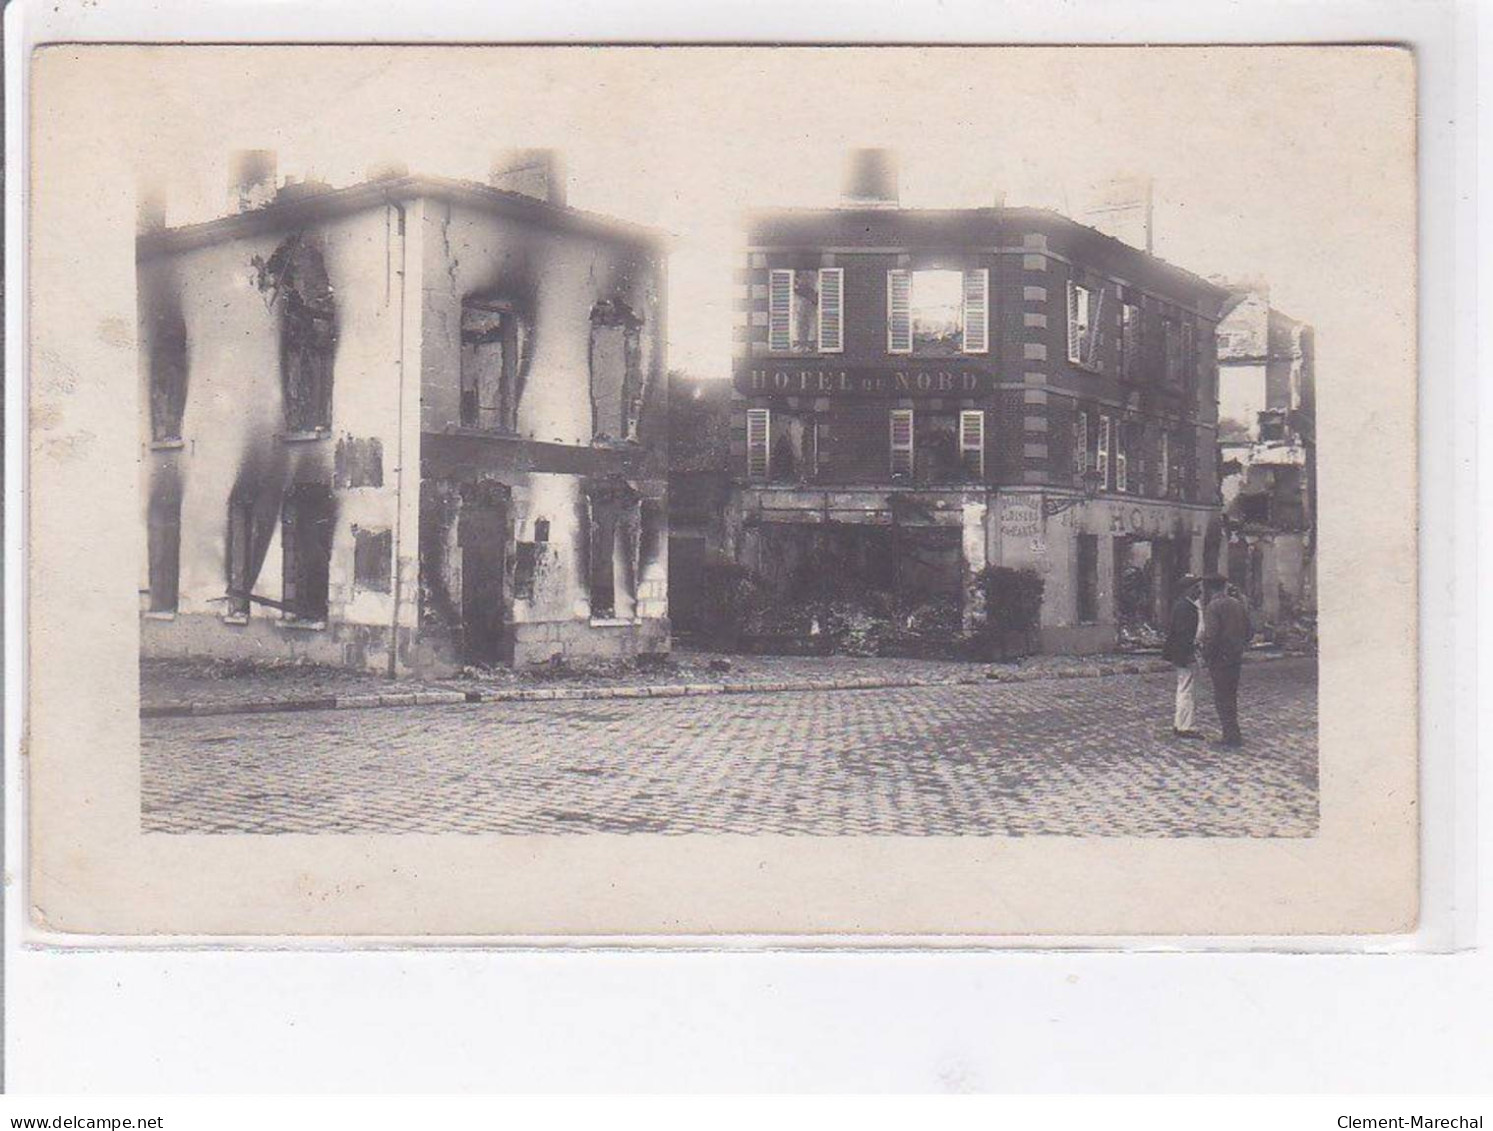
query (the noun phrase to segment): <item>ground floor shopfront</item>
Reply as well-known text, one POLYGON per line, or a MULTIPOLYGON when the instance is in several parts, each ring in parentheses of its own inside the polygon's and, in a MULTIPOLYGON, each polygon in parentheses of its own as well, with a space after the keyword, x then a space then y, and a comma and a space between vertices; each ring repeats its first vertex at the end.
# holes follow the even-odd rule
POLYGON ((725 511, 721 551, 755 573, 788 600, 821 584, 827 571, 853 591, 857 587, 895 592, 907 599, 957 603, 964 629, 975 628, 985 616, 978 576, 989 565, 1032 570, 1045 580, 1039 639, 1043 652, 1102 652, 1115 646, 1121 624, 1145 623, 1163 629, 1181 574, 1216 571, 1222 534, 1217 509, 1196 504, 1106 496, 1090 500, 1071 493, 1024 489, 866 487, 825 489, 761 485, 734 487, 725 511))

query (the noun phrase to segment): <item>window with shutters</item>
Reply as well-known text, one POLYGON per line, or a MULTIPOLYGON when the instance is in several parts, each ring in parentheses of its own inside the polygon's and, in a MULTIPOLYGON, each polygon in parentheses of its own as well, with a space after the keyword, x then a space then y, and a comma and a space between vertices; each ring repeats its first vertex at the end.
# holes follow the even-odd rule
POLYGON ((1102 289, 1095 289, 1069 281, 1068 286, 1068 358, 1071 363, 1092 369, 1100 368, 1099 348, 1101 319, 1104 293, 1102 289))
POLYGON ((888 271, 888 353, 928 357, 946 357, 989 353, 989 280, 987 268, 964 270, 935 269, 911 271, 897 270, 888 271))
POLYGON ((1111 486, 1109 458, 1110 454, 1111 422, 1109 416, 1100 416, 1098 423, 1098 436, 1096 454, 1096 469, 1100 475, 1099 487, 1107 491, 1111 486))
POLYGON ((805 482, 816 476, 816 418, 814 413, 787 409, 773 409, 770 415, 768 431, 769 436, 768 477, 772 482, 786 483, 805 482))
POLYGON ((794 271, 778 269, 770 271, 769 278, 768 344, 771 352, 788 352, 792 350, 793 328, 794 271))
POLYGON ((912 476, 914 455, 914 412, 910 409, 896 409, 889 412, 890 454, 890 470, 893 478, 906 478, 912 476))
POLYGON ((748 409, 746 414, 747 436, 747 475, 750 480, 767 480, 771 469, 770 446, 770 409, 748 409))
POLYGON ((889 270, 887 276, 887 300, 888 308, 887 349, 889 354, 911 354, 913 347, 911 308, 912 281, 910 272, 903 270, 889 270))
POLYGON ((768 347, 772 353, 788 353, 843 352, 843 269, 827 268, 816 270, 775 269, 769 272, 768 302, 768 347))
POLYGON ((982 481, 984 477, 984 434, 985 414, 983 410, 968 410, 960 412, 960 455, 963 470, 966 478, 975 481, 982 481))
POLYGON ((1075 477, 1080 479, 1089 469, 1088 455, 1089 451, 1089 414, 1083 410, 1076 414, 1074 426, 1074 471, 1075 477))
POLYGON ((1140 375, 1142 339, 1141 326, 1141 309, 1137 303, 1127 302, 1122 306, 1122 346, 1121 373, 1124 378, 1132 380, 1138 379, 1140 375))
POLYGON ((842 268, 821 268, 818 273, 817 336, 818 353, 841 353, 844 347, 844 272, 842 268))
POLYGON ((960 447, 960 414, 956 412, 928 411, 917 410, 914 417, 914 477, 914 482, 921 484, 946 484, 962 482, 965 477, 960 447))

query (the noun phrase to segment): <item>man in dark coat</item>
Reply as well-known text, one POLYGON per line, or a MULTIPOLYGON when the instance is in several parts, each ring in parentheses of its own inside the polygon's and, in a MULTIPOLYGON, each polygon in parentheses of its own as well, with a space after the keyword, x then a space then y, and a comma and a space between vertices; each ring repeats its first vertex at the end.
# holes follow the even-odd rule
POLYGON ((1243 602, 1228 592, 1226 579, 1216 576, 1207 579, 1205 593, 1210 595, 1205 608, 1203 657, 1209 668, 1216 707, 1223 733, 1220 746, 1237 747, 1244 743, 1238 721, 1237 698, 1244 651, 1252 635, 1249 613, 1243 602))
POLYGON ((1172 605, 1162 656, 1177 669, 1173 734, 1178 738, 1201 739, 1205 735, 1195 727, 1195 691, 1197 671, 1197 643, 1202 625, 1201 596, 1201 580, 1190 574, 1182 577, 1179 582, 1181 592, 1172 605))

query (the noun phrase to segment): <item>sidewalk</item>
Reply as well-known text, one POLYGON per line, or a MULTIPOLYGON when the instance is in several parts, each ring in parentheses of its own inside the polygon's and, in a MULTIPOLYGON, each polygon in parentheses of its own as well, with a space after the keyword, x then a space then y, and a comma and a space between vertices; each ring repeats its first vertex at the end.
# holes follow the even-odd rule
MULTIPOLYGON (((542 665, 521 671, 505 668, 469 669, 461 677, 441 680, 387 679, 376 674, 300 663, 165 659, 141 660, 141 718, 492 702, 667 697, 795 691, 851 690, 1111 676, 1170 670, 1171 665, 1154 655, 1032 656, 1012 663, 960 662, 853 656, 808 657, 731 655, 679 649, 664 661, 616 661, 573 668, 542 665)), ((1282 652, 1255 651, 1250 660, 1280 658, 1282 652)))

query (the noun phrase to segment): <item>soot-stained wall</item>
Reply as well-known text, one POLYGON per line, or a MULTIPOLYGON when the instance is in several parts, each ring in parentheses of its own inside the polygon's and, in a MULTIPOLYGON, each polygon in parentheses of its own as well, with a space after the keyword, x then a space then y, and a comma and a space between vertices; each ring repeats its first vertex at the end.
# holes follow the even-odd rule
MULTIPOLYGON (((144 506, 149 513, 155 483, 180 484, 179 586, 174 610, 154 609, 143 630, 145 653, 295 654, 337 663, 382 665, 393 615, 394 593, 355 585, 355 531, 393 531, 399 517, 397 487, 388 474, 368 475, 365 457, 376 444, 383 464, 395 462, 400 449, 400 325, 411 304, 401 300, 400 235, 392 207, 378 206, 348 215, 288 228, 207 241, 184 241, 168 232, 144 239, 138 264, 144 506), (246 623, 239 623, 227 598, 230 499, 243 499, 252 516, 251 593, 278 603, 286 599, 281 522, 283 498, 298 483, 330 488, 333 512, 326 625, 289 627, 285 611, 251 601, 246 623), (283 399, 287 292, 267 282, 265 267, 298 243, 312 250, 328 285, 336 322, 331 344, 330 416, 323 429, 291 428, 283 399), (162 441, 160 409, 150 414, 153 370, 175 350, 178 335, 186 340, 185 400, 178 437, 162 441), (348 454, 356 454, 357 474, 349 474, 348 454)), ((414 585, 413 535, 400 555, 403 582, 414 585)), ((407 444, 419 444, 411 389, 407 444)), ((413 600, 399 623, 414 626, 413 600)), ((417 513, 412 505, 406 517, 412 532, 417 513)))

